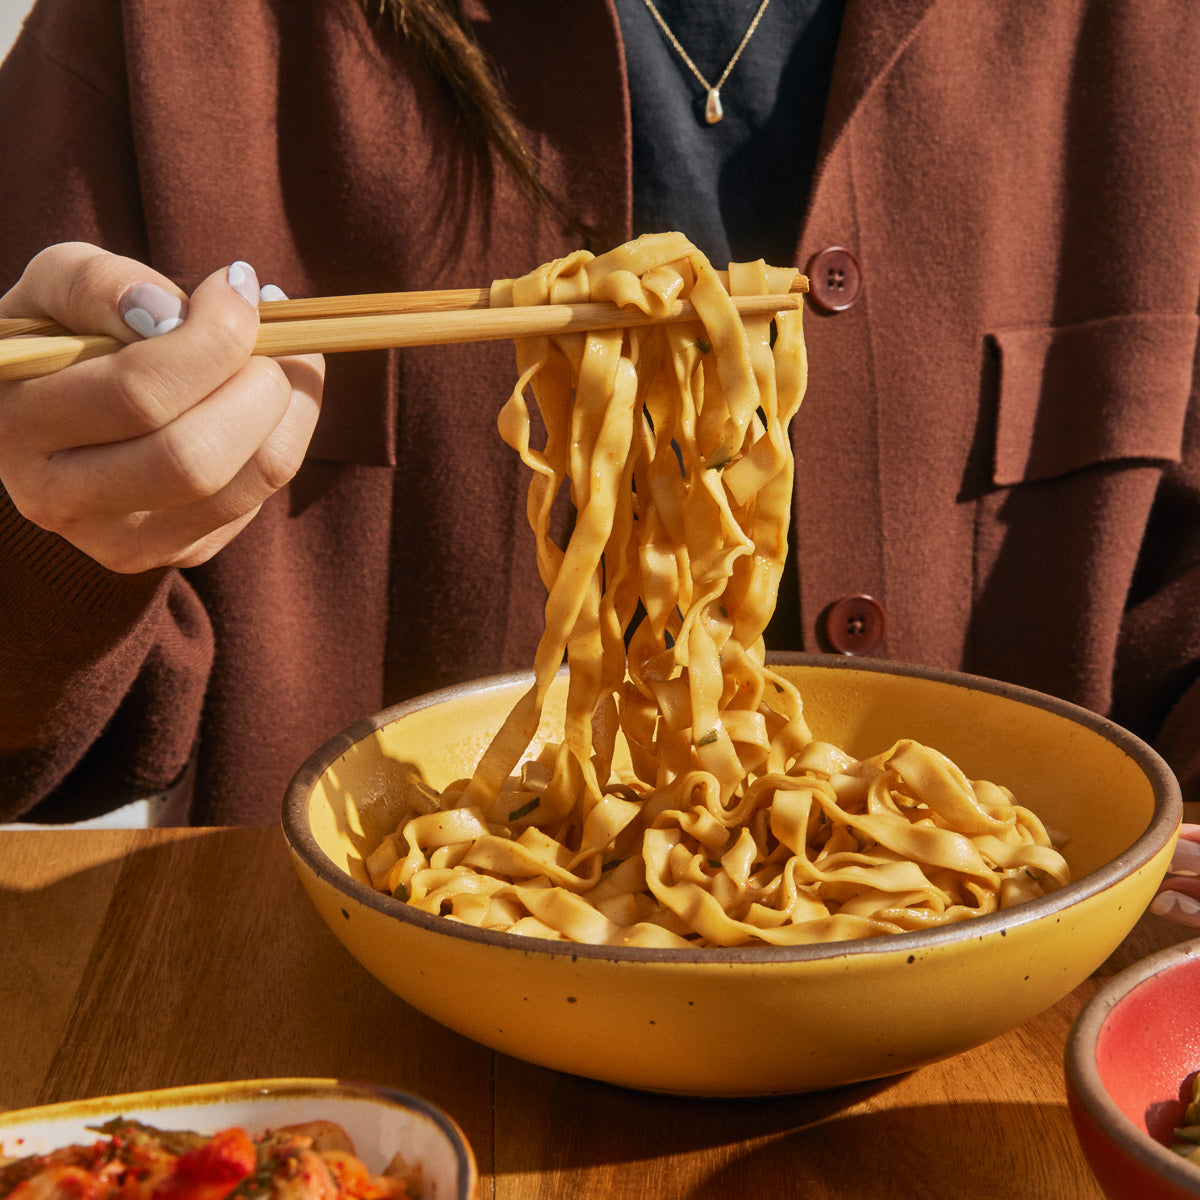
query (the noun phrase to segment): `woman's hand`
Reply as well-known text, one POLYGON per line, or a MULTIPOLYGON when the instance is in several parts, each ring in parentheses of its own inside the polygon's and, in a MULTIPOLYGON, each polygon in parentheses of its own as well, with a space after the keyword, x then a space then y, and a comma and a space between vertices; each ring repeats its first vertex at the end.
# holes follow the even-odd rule
POLYGON ((1181 828, 1180 837, 1167 875, 1151 905, 1151 912, 1183 925, 1200 929, 1200 824, 1185 824, 1181 828))
POLYGON ((302 461, 319 413, 325 365, 320 355, 274 359, 251 355, 258 328, 259 284, 252 269, 240 262, 203 280, 190 299, 150 268, 80 242, 50 247, 32 259, 20 281, 0 301, 0 317, 51 317, 76 332, 109 334, 128 344, 114 354, 78 363, 41 379, 0 383, 0 478, 15 506, 30 521, 63 537, 110 570, 129 573, 165 566, 193 566, 210 558, 251 520, 263 502, 292 478, 302 461))

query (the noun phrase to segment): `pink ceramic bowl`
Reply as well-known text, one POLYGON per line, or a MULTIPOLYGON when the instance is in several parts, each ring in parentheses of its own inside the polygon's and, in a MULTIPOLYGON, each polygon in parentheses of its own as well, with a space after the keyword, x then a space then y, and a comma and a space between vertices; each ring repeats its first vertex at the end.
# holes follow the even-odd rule
POLYGON ((1190 1076, 1200 1068, 1200 939, 1153 954, 1114 977, 1089 1000, 1076 1019, 1066 1045, 1065 1064, 1068 1101, 1078 1138, 1097 1181, 1109 1200, 1179 1200, 1200 1197, 1200 1167, 1182 1159, 1169 1148, 1173 1130, 1180 1122, 1190 1090, 1190 1076))

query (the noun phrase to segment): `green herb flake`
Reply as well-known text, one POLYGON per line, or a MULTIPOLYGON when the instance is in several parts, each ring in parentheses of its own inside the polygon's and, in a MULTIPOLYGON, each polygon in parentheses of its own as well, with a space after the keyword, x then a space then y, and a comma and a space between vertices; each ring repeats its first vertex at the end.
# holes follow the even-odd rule
POLYGON ((702 354, 707 354, 711 352, 713 348, 711 342, 703 337, 698 337, 695 342, 696 345, 702 354))
POLYGON ((393 898, 403 902, 408 902, 410 893, 407 886, 401 882, 393 889, 392 894, 393 898))
POLYGON ((540 800, 538 797, 534 797, 525 804, 516 809, 509 812, 508 817, 509 822, 518 820, 526 816, 532 812, 538 807, 540 800))
POLYGON ((714 743, 718 740, 718 733, 716 729, 712 729, 703 735, 696 743, 697 746, 705 746, 714 743))

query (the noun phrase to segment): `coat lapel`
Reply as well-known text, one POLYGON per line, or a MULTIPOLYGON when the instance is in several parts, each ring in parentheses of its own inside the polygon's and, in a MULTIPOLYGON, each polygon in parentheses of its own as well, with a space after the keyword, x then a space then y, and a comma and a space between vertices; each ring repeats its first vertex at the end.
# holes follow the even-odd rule
POLYGON ((885 74, 914 34, 921 22, 939 0, 847 0, 826 110, 821 149, 816 170, 819 176, 825 161, 859 106, 879 79, 885 74))

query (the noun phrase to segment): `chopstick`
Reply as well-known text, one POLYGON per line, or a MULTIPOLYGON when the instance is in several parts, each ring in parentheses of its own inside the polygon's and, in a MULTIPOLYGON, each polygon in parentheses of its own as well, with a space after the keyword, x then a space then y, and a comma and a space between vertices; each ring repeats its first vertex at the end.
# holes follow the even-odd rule
MULTIPOLYGON (((489 289, 483 288, 456 289, 318 297, 262 302, 259 312, 261 322, 292 319, 471 309, 489 307, 489 289)), ((0 318, 0 338, 43 336, 76 336, 72 331, 55 321, 43 318, 0 318)))
MULTIPOLYGON (((269 355, 341 352, 494 340, 638 326, 661 322, 683 322, 695 319, 697 313, 689 302, 676 302, 663 317, 605 302, 489 308, 489 289, 454 289, 445 291, 386 293, 263 302, 255 353, 269 355)), ((0 320, 0 379, 30 379, 50 374, 74 363, 116 352, 124 343, 105 335, 76 335, 51 321, 14 318, 0 320)), ((767 315, 800 307, 809 282, 801 274, 788 293, 732 298, 741 315, 767 315)))

